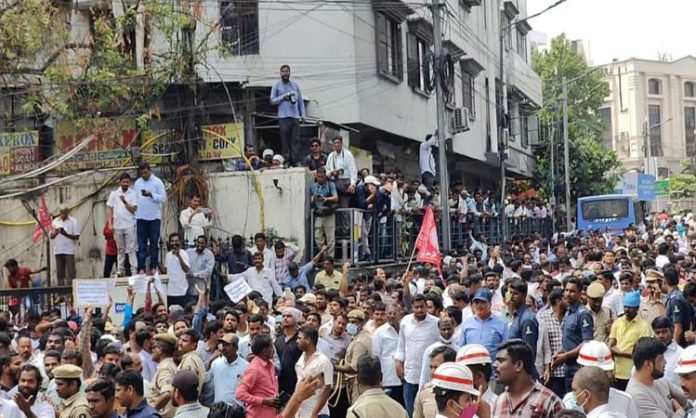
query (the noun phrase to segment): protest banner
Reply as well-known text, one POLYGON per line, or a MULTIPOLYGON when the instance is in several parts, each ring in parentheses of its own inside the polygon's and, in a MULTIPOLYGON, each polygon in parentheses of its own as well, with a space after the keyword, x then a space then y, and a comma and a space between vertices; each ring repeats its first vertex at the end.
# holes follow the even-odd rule
POLYGON ((234 275, 228 275, 229 283, 224 288, 225 291, 230 298, 232 302, 237 303, 243 299, 246 295, 253 291, 241 274, 234 275))

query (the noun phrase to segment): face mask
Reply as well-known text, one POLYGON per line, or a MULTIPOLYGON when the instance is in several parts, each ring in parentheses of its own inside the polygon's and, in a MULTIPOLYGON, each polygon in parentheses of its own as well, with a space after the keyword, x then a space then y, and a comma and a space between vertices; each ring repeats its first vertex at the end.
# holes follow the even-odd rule
POLYGON ((350 323, 346 327, 346 332, 350 335, 356 335, 358 332, 358 326, 359 325, 350 323))
POLYGON ((567 402, 563 402, 565 403, 567 408, 570 409, 580 412, 584 412, 583 407, 577 403, 577 400, 574 393, 570 391, 569 396, 567 402))
POLYGON ((459 418, 471 418, 476 414, 477 410, 477 406, 474 402, 462 410, 462 413, 461 413, 459 418))
POLYGON ((279 325, 283 323, 283 317, 282 315, 278 315, 276 318, 276 325, 279 325))
POLYGON ((449 339, 444 339, 441 335, 440 338, 440 342, 444 344, 451 344, 452 340, 451 336, 449 339))

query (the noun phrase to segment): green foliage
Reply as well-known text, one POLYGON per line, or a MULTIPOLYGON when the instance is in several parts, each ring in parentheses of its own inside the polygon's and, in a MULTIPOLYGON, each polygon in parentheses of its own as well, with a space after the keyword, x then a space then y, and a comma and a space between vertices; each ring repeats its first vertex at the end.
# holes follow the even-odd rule
MULTIPOLYGON (((196 82, 195 66, 204 62, 206 55, 207 35, 198 43, 195 38, 197 22, 202 18, 202 8, 195 2, 173 2, 158 0, 118 1, 104 0, 103 5, 122 4, 126 9, 118 11, 99 8, 92 9, 90 19, 66 25, 71 19, 72 2, 56 2, 45 0, 0 0, 0 74, 6 83, 28 85, 21 107, 28 114, 45 113, 59 119, 77 119, 106 116, 138 116, 139 125, 146 125, 142 115, 146 115, 173 81, 192 85, 196 82), (136 33, 147 40, 141 59, 136 56, 136 33), (35 88, 39 82, 44 88, 35 88)), ((213 32, 214 27, 206 26, 213 32)))
POLYGON ((669 179, 669 185, 670 195, 676 198, 691 197, 696 197, 696 161, 692 160, 685 160, 681 162, 684 168, 680 174, 672 174, 669 179))
MULTIPOLYGON (((564 76, 568 81, 568 122, 571 194, 573 201, 578 197, 611 192, 622 174, 621 165, 615 152, 604 147, 601 136, 607 124, 597 112, 610 92, 608 85, 602 81, 600 73, 589 67, 582 57, 573 52, 570 43, 563 34, 552 40, 549 50, 533 53, 532 66, 542 80, 544 108, 539 112, 539 126, 550 126, 555 124, 555 157, 559 178, 556 178, 556 196, 563 195, 562 188, 558 187, 563 184, 563 146, 562 123, 563 119, 562 80, 564 76)), ((551 187, 550 174, 550 138, 540 138, 540 146, 536 149, 537 169, 535 179, 538 188, 547 190, 551 187)))

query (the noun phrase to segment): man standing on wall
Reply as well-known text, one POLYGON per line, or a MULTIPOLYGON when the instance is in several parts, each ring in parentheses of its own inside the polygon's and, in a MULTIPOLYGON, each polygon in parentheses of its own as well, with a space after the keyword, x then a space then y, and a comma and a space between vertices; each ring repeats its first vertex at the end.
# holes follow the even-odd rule
POLYGON ((419 163, 422 179, 422 184, 425 185, 429 192, 432 193, 435 182, 436 174, 436 168, 435 161, 432 150, 433 147, 438 145, 438 140, 437 135, 428 134, 423 143, 420 144, 419 153, 419 163))
POLYGON ((126 255, 128 255, 128 260, 131 265, 135 264, 137 259, 136 252, 136 220, 135 215, 137 208, 136 202, 137 198, 134 191, 131 187, 131 176, 127 173, 123 173, 119 178, 119 187, 111 192, 107 201, 107 229, 112 229, 117 249, 117 272, 119 276, 125 276, 125 263, 126 255))
POLYGON ((75 218, 70 216, 69 217, 70 209, 67 205, 61 205, 59 212, 59 217, 53 220, 53 230, 50 234, 50 238, 54 241, 54 252, 56 261, 57 277, 59 286, 71 286, 72 280, 76 277, 75 256, 76 249, 80 234, 80 228, 75 218))
POLYGON ((305 112, 303 99, 299 85, 290 80, 291 71, 289 65, 283 65, 280 69, 281 80, 277 81, 272 88, 270 98, 271 104, 278 106, 278 113, 279 131, 281 140, 282 150, 288 157, 290 165, 294 165, 300 162, 300 156, 305 148, 300 142, 300 121, 305 118, 305 112))
POLYGON ((137 200, 137 209, 135 214, 137 225, 137 236, 138 240, 137 263, 138 273, 145 273, 145 264, 148 253, 148 242, 149 244, 149 254, 150 258, 149 265, 152 275, 158 266, 159 243, 162 211, 162 207, 166 200, 166 191, 163 182, 156 176, 152 172, 148 163, 141 163, 140 170, 141 177, 135 183, 135 192, 137 200))

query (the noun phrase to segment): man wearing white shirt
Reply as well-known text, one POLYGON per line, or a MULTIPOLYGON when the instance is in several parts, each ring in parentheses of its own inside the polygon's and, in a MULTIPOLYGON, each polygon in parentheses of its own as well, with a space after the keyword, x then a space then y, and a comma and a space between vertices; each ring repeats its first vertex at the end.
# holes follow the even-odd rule
POLYGON ((76 277, 75 258, 75 254, 80 234, 80 228, 75 218, 69 216, 70 208, 63 204, 60 208, 59 217, 53 220, 53 230, 50 234, 50 239, 54 240, 54 253, 56 261, 56 272, 59 286, 72 285, 72 280, 76 277))
POLYGON ((397 376, 396 371, 395 353, 397 349, 399 338, 398 332, 399 326, 399 313, 396 305, 390 303, 386 308, 386 312, 387 322, 377 328, 373 334, 372 339, 372 355, 379 357, 382 371, 382 385, 386 393, 393 399, 403 405, 403 389, 401 379, 397 376))
POLYGON ((436 168, 435 161, 432 150, 433 147, 438 145, 438 139, 436 135, 428 134, 425 139, 420 145, 419 152, 419 166, 421 174, 422 184, 425 185, 429 192, 432 193, 436 175, 436 168))
POLYGON ((600 273, 598 277, 599 281, 604 287, 606 292, 603 299, 602 307, 607 307, 611 312, 612 320, 614 320, 623 314, 623 298, 620 290, 614 287, 615 279, 614 272, 607 270, 600 273))
POLYGON ((458 347, 453 339, 453 335, 455 326, 454 322, 450 317, 440 318, 438 323, 439 335, 439 340, 428 346, 425 350, 423 356, 423 360, 420 374, 419 387, 422 389, 425 384, 431 380, 432 376, 431 377, 430 361, 431 353, 438 347, 447 346, 456 351, 458 347))
POLYGON ((174 305, 179 305, 183 307, 192 299, 187 296, 188 284, 187 275, 190 271, 190 266, 188 254, 181 248, 181 236, 177 233, 171 233, 168 240, 170 250, 165 257, 165 263, 161 268, 164 274, 168 274, 167 297, 169 306, 174 305))
POLYGON ((591 366, 580 369, 575 375, 572 384, 573 393, 577 403, 587 415, 587 418, 628 418, 623 414, 616 411, 612 411, 608 403, 611 385, 608 377, 603 370, 595 366, 591 366))
POLYGON ((276 280, 274 272, 272 269, 264 267, 264 255, 258 252, 253 255, 254 266, 246 270, 242 275, 242 276, 250 287, 260 293, 269 306, 272 306, 273 296, 281 296, 282 290, 276 280))
POLYGON ((213 210, 206 208, 201 208, 200 204, 201 200, 201 196, 197 194, 191 197, 189 207, 183 210, 180 215, 180 223, 184 229, 184 238, 185 248, 190 248, 196 246, 196 239, 200 236, 206 235, 206 229, 212 224, 213 210))
POLYGON ((668 318, 662 316, 654 319, 651 325, 656 338, 665 345, 667 349, 664 354, 665 364, 664 375, 668 380, 678 386, 680 386, 680 380, 679 375, 674 372, 681 354, 684 349, 675 342, 673 340, 673 334, 674 326, 668 318))
MULTIPOLYGON (((338 204, 340 208, 349 208, 353 197, 356 191, 358 172, 354 157, 351 152, 343 147, 343 140, 338 132, 332 140, 333 150, 327 158, 326 171, 330 179, 335 182, 339 198, 338 204)), ((337 235, 346 235, 350 230, 350 217, 348 212, 339 212, 336 217, 337 235)))
POLYGON ((264 267, 275 271, 275 253, 268 246, 266 240, 265 234, 261 232, 254 235, 254 246, 249 249, 252 255, 256 253, 260 253, 263 255, 264 261, 263 263, 264 267))
MULTIPOLYGON (((9 393, 10 399, 14 399, 19 409, 23 412, 24 416, 36 418, 55 418, 55 410, 43 393, 40 393, 42 378, 40 370, 35 365, 25 364, 19 369, 19 384, 9 393)), ((4 417, 10 416, 3 408, 4 417)))
POLYGON ((122 173, 119 179, 119 188, 111 192, 107 201, 107 224, 109 228, 114 230, 114 238, 118 252, 117 259, 117 274, 122 277, 125 273, 125 256, 128 255, 129 262, 132 266, 137 263, 136 246, 136 222, 135 213, 137 209, 137 198, 131 186, 131 178, 128 173, 122 173))
POLYGON ((411 305, 413 313, 405 316, 401 322, 399 332, 399 341, 395 355, 397 376, 405 380, 404 387, 404 403, 409 416, 413 415, 414 402, 417 393, 424 353, 426 348, 439 339, 439 333, 437 325, 438 319, 434 316, 427 314, 425 297, 419 294, 414 297, 411 305))

